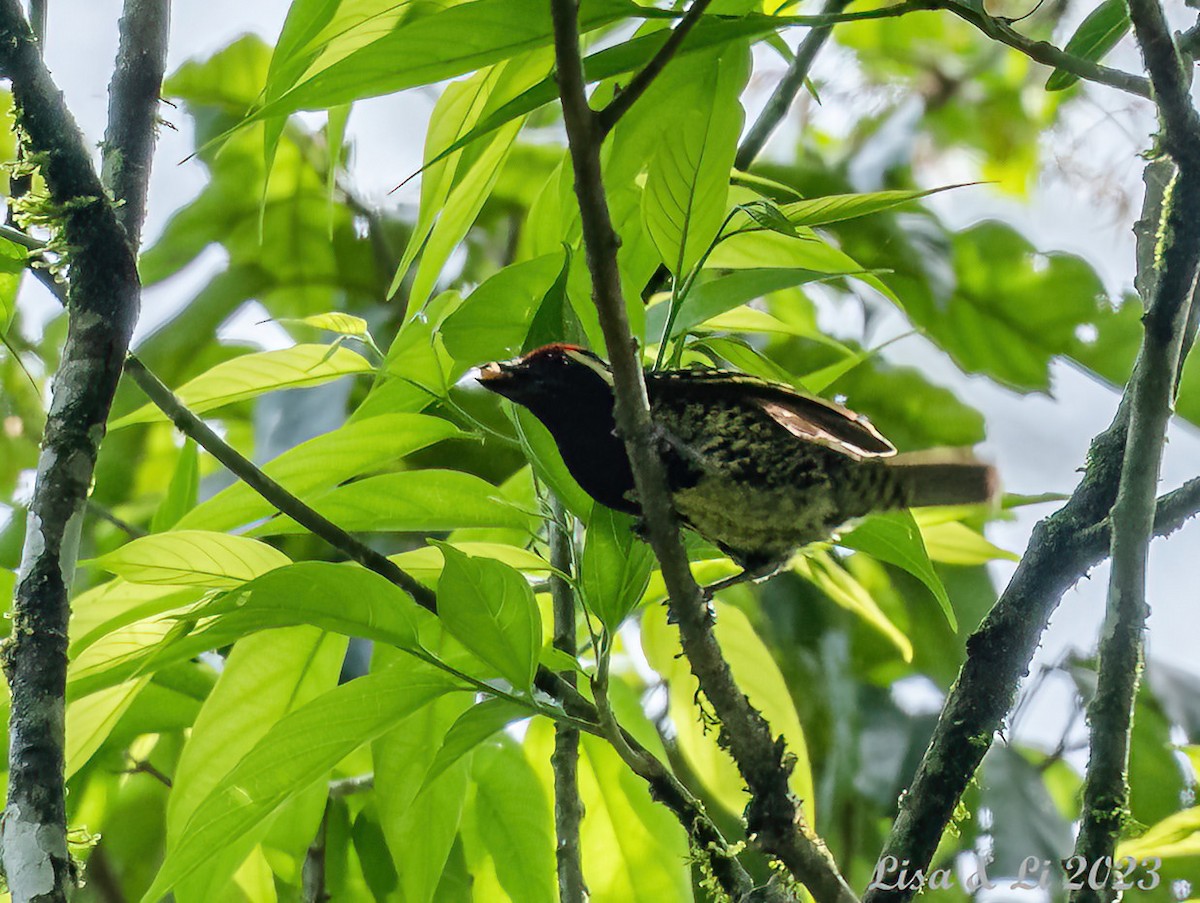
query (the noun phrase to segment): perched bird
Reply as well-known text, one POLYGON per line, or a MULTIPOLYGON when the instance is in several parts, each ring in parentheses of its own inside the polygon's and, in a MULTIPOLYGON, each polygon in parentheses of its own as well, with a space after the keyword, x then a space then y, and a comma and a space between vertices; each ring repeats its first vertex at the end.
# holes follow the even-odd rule
MULTIPOLYGON (((766 575, 785 562, 798 547, 828 539, 841 525, 872 512, 907 507, 985 502, 996 493, 995 470, 975 461, 933 461, 902 455, 865 418, 841 406, 765 380, 726 371, 688 369, 645 373, 649 403, 674 505, 683 522, 727 553, 751 575, 766 575)), ((486 388, 528 408, 550 431, 570 473, 593 499, 616 510, 637 515, 640 511, 624 445, 615 428, 612 372, 595 354, 573 345, 555 344, 536 349, 515 360, 482 365, 477 380, 486 388)))

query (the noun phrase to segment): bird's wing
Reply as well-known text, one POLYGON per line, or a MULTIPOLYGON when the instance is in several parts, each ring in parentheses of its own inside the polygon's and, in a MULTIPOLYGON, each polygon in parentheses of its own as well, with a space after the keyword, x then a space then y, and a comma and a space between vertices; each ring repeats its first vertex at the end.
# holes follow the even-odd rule
POLYGON ((820 445, 858 460, 895 456, 897 450, 866 418, 838 404, 799 392, 787 386, 744 374, 713 370, 669 371, 653 381, 660 390, 675 390, 693 396, 707 396, 712 400, 735 400, 756 406, 781 427, 799 440, 820 445))

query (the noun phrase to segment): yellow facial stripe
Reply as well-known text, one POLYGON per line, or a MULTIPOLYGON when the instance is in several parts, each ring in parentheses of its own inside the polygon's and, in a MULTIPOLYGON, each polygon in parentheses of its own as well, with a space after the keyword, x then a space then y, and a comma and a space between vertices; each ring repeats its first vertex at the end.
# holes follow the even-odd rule
POLYGON ((597 373, 608 385, 613 386, 613 378, 610 370, 600 361, 589 355, 570 350, 565 350, 565 355, 575 362, 585 366, 597 373))

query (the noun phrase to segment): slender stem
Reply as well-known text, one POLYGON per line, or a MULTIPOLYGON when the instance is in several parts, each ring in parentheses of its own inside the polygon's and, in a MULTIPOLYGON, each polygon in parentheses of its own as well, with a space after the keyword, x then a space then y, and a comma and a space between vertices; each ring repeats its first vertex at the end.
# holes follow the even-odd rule
POLYGON ((823 845, 811 839, 798 802, 792 795, 787 782, 791 768, 782 743, 777 743, 769 725, 737 686, 717 644, 701 594, 690 572, 654 439, 640 355, 631 334, 617 266, 618 238, 611 221, 600 166, 600 136, 595 114, 588 105, 578 39, 577 6, 574 0, 550 0, 555 39, 556 67, 593 294, 613 371, 616 421, 628 454, 644 523, 668 590, 671 612, 680 629, 683 648, 705 694, 722 722, 722 735, 752 793, 747 826, 758 844, 785 864, 795 877, 810 889, 819 903, 847 903, 855 899, 823 845))
POLYGON ((330 898, 326 888, 326 853, 329 812, 331 803, 327 801, 317 832, 307 851, 302 869, 302 898, 305 903, 322 903, 330 898))
MULTIPOLYGON (((759 155, 774 131, 787 114, 795 98, 806 82, 814 60, 832 32, 832 25, 812 29, 802 41, 788 70, 778 84, 761 113, 739 145, 735 159, 735 167, 746 171, 759 155)), ((826 0, 822 10, 823 14, 837 15, 844 10, 851 0, 826 0)))
POLYGON ((159 407, 183 433, 193 439, 229 470, 283 513, 363 566, 379 574, 406 591, 421 605, 431 611, 436 610, 436 598, 434 593, 383 555, 367 546, 296 497, 229 445, 188 408, 134 356, 129 355, 125 370, 155 405, 159 407))
MULTIPOLYGON (((558 721, 555 726, 555 746, 551 761, 554 778, 557 877, 560 903, 584 903, 588 896, 582 868, 580 829, 584 811, 578 788, 578 766, 580 746, 580 735, 577 729, 558 721)), ((575 599, 572 587, 564 575, 572 574, 573 520, 559 499, 552 499, 553 514, 550 524, 550 564, 555 569, 550 578, 554 622, 553 646, 573 658, 577 655, 577 633, 575 599)), ((576 682, 576 673, 572 671, 560 675, 572 687, 576 682)))
POLYGON ((621 91, 602 109, 596 113, 596 125, 600 140, 609 133, 619 119, 636 103, 679 50, 687 35, 700 19, 712 0, 693 0, 692 5, 678 22, 658 51, 621 91))

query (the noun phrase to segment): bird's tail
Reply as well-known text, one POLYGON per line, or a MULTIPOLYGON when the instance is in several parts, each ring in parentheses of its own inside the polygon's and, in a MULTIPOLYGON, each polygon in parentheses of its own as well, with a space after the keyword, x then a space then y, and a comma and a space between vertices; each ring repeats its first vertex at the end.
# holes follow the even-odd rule
POLYGON ((993 467, 969 457, 940 454, 917 453, 906 455, 899 455, 886 461, 900 481, 909 507, 987 503, 994 501, 1000 492, 997 472, 993 467))

